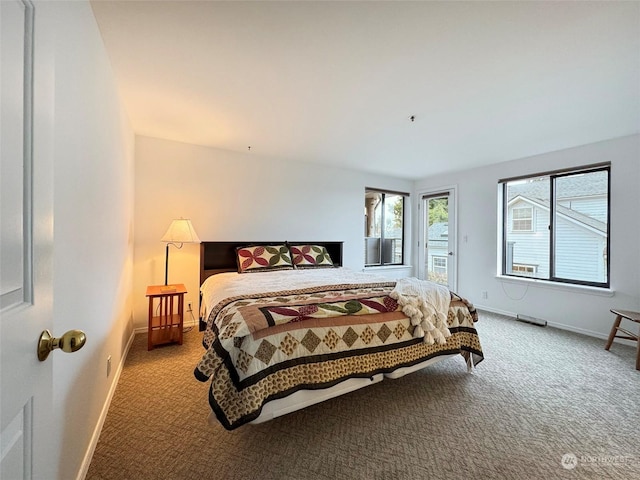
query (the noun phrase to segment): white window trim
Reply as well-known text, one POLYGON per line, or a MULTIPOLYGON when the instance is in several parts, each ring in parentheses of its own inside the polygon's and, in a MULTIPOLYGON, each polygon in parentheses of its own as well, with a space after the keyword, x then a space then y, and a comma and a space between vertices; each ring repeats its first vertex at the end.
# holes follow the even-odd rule
MULTIPOLYGON (((504 219, 506 214, 508 218, 508 208, 505 213, 504 202, 504 191, 503 184, 508 181, 515 180, 519 178, 530 178, 530 175, 519 177, 514 177, 510 179, 500 179, 497 185, 497 218, 496 227, 498 240, 496 243, 496 278, 505 282, 520 283, 533 283, 537 286, 546 287, 553 289, 571 291, 609 297, 614 296, 615 291, 611 286, 611 272, 608 272, 607 287, 551 280, 540 279, 528 277, 521 277, 509 275, 502 275, 502 269, 503 249, 505 248, 503 236, 505 225, 508 225, 509 218, 504 219)), ((564 171, 570 173, 578 173, 579 170, 586 172, 597 170, 607 170, 609 177, 609 182, 611 182, 611 162, 604 162, 599 164, 587 165, 577 168, 568 168, 564 170, 558 170, 547 172, 542 172, 533 176, 542 176, 558 174, 564 171)), ((609 183, 608 192, 606 196, 610 201, 611 195, 611 184, 609 183)), ((609 237, 608 242, 611 241, 609 237)))
POLYGON ((557 282, 540 279, 526 277, 504 276, 496 273, 496 279, 504 283, 510 283, 531 286, 537 288, 542 288, 552 290, 562 290, 589 295, 607 297, 613 297, 617 293, 613 289, 576 284, 557 282))

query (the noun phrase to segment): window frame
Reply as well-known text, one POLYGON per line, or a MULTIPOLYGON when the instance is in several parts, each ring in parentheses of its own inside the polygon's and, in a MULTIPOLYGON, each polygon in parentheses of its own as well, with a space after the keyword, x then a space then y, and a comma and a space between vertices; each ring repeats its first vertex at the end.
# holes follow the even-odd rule
MULTIPOLYGON (((502 214, 501 229, 501 256, 500 275, 504 276, 545 281, 556 283, 590 286, 598 288, 610 288, 611 276, 610 268, 611 226, 611 163, 606 161, 601 163, 572 168, 537 173, 515 177, 501 179, 497 182, 501 189, 499 200, 502 204, 499 208, 502 214), (606 281, 602 282, 581 280, 556 276, 556 219, 557 215, 556 208, 556 179, 569 176, 599 172, 600 171, 607 171, 607 211, 605 261, 606 281), (524 274, 518 274, 513 272, 508 272, 507 258, 508 242, 507 237, 509 225, 508 205, 509 201, 507 187, 509 182, 538 178, 548 177, 550 191, 549 210, 549 231, 548 235, 549 245, 549 278, 539 278, 524 274)), ((524 232, 522 229, 514 232, 524 232)), ((533 220, 534 213, 532 213, 532 228, 533 220)))
POLYGON ((365 199, 367 193, 377 193, 382 195, 380 206, 381 211, 380 246, 380 262, 376 263, 366 263, 366 250, 365 253, 365 268, 372 267, 400 266, 405 264, 406 236, 406 224, 407 214, 406 212, 407 200, 410 196, 410 193, 374 188, 365 187, 365 199), (402 249, 400 262, 386 263, 383 261, 385 257, 385 249, 384 242, 385 236, 384 227, 385 223, 386 199, 386 195, 400 196, 402 199, 402 220, 401 239, 402 249))

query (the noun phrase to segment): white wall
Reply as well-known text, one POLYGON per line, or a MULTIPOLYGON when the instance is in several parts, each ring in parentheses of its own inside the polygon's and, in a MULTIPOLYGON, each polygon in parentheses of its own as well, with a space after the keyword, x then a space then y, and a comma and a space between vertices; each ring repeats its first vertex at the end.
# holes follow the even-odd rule
POLYGON ((425 178, 415 182, 414 191, 419 192, 454 184, 458 185, 458 240, 458 292, 480 307, 510 314, 524 314, 543 319, 556 326, 601 337, 607 336, 614 318, 608 309, 616 307, 639 310, 640 301, 640 197, 637 192, 640 181, 640 135, 630 136, 456 173, 425 178), (615 293, 611 296, 601 296, 571 287, 548 286, 500 281, 496 277, 498 229, 497 220, 497 182, 503 178, 595 163, 611 161, 611 288, 615 293), (487 291, 488 299, 482 299, 481 291, 487 291))
POLYGON ((49 443, 56 463, 50 466, 51 478, 74 479, 82 470, 84 460, 132 331, 133 211, 134 137, 120 100, 108 58, 89 3, 76 1, 36 5, 36 29, 51 28, 54 32, 55 77, 53 130, 54 186, 54 334, 58 336, 71 329, 83 329, 88 337, 85 347, 72 355, 56 351, 48 361, 53 361, 53 427, 49 443), (112 356, 112 372, 109 379, 106 374, 106 358, 112 356))
MULTIPOLYGON (((160 240, 173 218, 190 218, 201 241, 330 240, 344 241, 344 266, 360 270, 364 265, 364 196, 365 186, 409 192, 412 185, 410 181, 311 164, 303 164, 262 157, 253 153, 243 154, 147 137, 137 136, 136 141, 135 221, 136 225, 134 279, 135 327, 145 328, 147 323, 146 285, 164 283, 165 246, 160 240)), ((184 283, 189 291, 185 300, 193 303, 197 318, 199 267, 199 245, 187 244, 180 250, 170 246, 169 269, 169 283, 184 283)))

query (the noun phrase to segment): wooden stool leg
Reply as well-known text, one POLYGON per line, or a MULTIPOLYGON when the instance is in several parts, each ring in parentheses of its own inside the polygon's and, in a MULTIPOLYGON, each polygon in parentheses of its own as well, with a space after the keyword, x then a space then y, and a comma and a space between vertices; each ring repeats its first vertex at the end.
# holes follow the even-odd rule
POLYGON ((622 315, 618 315, 615 320, 613 325, 609 336, 605 347, 605 350, 609 350, 611 345, 612 345, 614 339, 618 328, 620 324, 622 319, 622 315))
POLYGON ((640 370, 640 329, 639 332, 637 342, 637 351, 636 366, 636 370, 640 370))

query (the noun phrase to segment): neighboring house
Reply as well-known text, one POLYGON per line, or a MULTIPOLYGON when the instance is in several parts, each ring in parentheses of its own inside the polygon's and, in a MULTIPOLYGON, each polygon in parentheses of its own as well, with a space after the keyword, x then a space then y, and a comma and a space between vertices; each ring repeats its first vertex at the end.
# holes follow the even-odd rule
POLYGON ((438 222, 428 226, 428 239, 426 255, 428 279, 440 283, 447 284, 448 250, 448 223, 442 222, 438 222))
MULTIPOLYGON (((606 281, 607 213, 608 215, 606 176, 592 176, 567 177, 558 182, 556 197, 556 277, 606 281)), ((549 267, 550 245, 548 232, 550 223, 550 194, 547 183, 537 182, 509 185, 507 245, 507 268, 511 267, 510 273, 541 278, 549 278, 549 267)))

